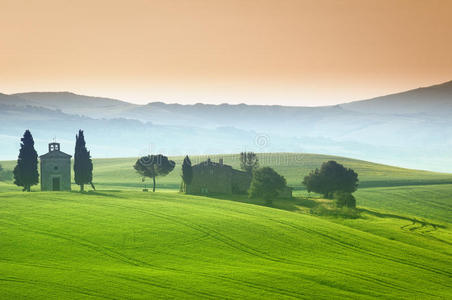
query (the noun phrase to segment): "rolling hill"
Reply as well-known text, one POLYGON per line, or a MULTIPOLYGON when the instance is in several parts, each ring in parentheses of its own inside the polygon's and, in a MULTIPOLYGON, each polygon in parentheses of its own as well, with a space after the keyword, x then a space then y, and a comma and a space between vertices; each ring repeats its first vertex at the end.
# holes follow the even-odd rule
MULTIPOLYGON (((334 160, 349 168, 354 169, 359 175, 359 188, 356 194, 357 200, 360 207, 399 214, 406 216, 425 218, 443 222, 452 222, 450 215, 452 200, 452 173, 439 173, 401 168, 348 158, 342 157, 313 154, 293 153, 259 153, 259 157, 261 166, 270 166, 285 177, 289 186, 293 187, 297 196, 307 197, 308 195, 301 183, 304 177, 312 170, 319 167, 325 161, 334 160)), ((143 183, 132 167, 137 158, 114 158, 112 159, 94 159, 94 182, 97 188, 103 190, 121 190, 134 191, 141 190, 146 184, 148 188, 152 181, 148 180, 143 183)), ((168 176, 157 178, 157 191, 178 191, 181 183, 181 168, 183 156, 171 157, 176 163, 176 168, 168 176)), ((223 157, 224 163, 240 169, 239 155, 204 155, 202 156, 190 156, 193 164, 205 161, 209 156, 214 162, 223 157)), ((0 191, 19 191, 20 189, 9 182, 5 183, 0 182, 0 191)), ((288 203, 282 202, 279 206, 283 209, 298 210, 296 203, 288 203)), ((12 170, 16 161, 0 161, 4 169, 12 170)), ((246 196, 224 198, 236 201, 248 202, 246 196)), ((78 186, 73 185, 73 190, 78 190, 78 186)), ((39 186, 32 189, 39 190, 39 186)))
MULTIPOLYGON (((411 298, 446 299, 452 296, 451 232, 452 175, 399 168, 346 158, 309 154, 260 154, 261 164, 273 166, 297 188, 303 175, 327 160, 334 159, 356 170, 360 176, 361 187, 356 194, 360 217, 352 219, 319 214, 311 209, 325 201, 298 189, 294 200, 275 200, 273 207, 265 207, 262 200, 251 200, 244 196, 213 195, 209 197, 193 196, 177 193, 180 180, 180 157, 174 157, 179 166, 169 176, 159 179, 157 193, 140 193, 142 183, 132 170, 133 158, 94 159, 94 176, 98 191, 81 194, 77 192, 21 192, 10 182, 0 182, 0 228, 2 245, 0 249, 0 298, 35 298, 50 299, 73 298, 232 298, 265 299, 315 298, 320 299, 343 298, 381 298, 402 299, 411 298)), ((224 155, 225 163, 238 167, 237 156, 224 155)), ((3 168, 11 169, 16 162, 2 161, 3 168)), ((201 161, 207 156, 191 156, 194 163, 201 161)), ((213 160, 220 158, 212 155, 213 160)))
MULTIPOLYGON (((8 193, 0 194, 2 245, 0 249, 0 295, 4 298, 26 297, 37 298, 168 298, 280 298, 316 298, 320 299, 343 298, 450 298, 452 291, 450 279, 452 272, 450 244, 417 235, 411 231, 401 232, 397 224, 378 233, 371 233, 321 218, 253 205, 209 198, 165 193, 149 194, 130 192, 101 192, 82 195, 75 193, 34 193, 28 194, 8 193)), ((431 236, 443 236, 448 229, 438 229, 431 236)))
POLYGON ((346 156, 406 167, 448 172, 452 169, 452 123, 449 116, 452 112, 452 81, 440 85, 418 89, 368 100, 327 107, 296 107, 245 105, 211 105, 198 103, 194 105, 166 104, 161 102, 152 102, 146 105, 137 105, 113 99, 84 96, 66 92, 26 93, 10 95, 0 95, 0 116, 2 123, 0 130, 0 143, 5 144, 0 150, 0 159, 14 159, 20 135, 28 128, 35 132, 35 138, 44 141, 37 146, 44 150, 48 141, 56 137, 68 148, 73 148, 75 131, 80 128, 85 129, 94 157, 136 156, 152 146, 155 152, 164 152, 170 155, 183 155, 187 153, 233 153, 245 150, 259 152, 307 152, 346 156), (115 140, 116 135, 122 138, 120 143, 115 140))
POLYGON ((451 114, 452 110, 452 81, 428 87, 420 88, 400 93, 361 101, 357 101, 340 105, 343 109, 366 113, 389 114, 401 115, 420 114, 435 116, 447 116, 451 114))
POLYGON ((428 87, 424 87, 398 93, 361 101, 356 101, 333 106, 315 107, 248 105, 244 104, 234 105, 227 104, 213 105, 200 103, 192 105, 168 104, 161 102, 151 102, 146 105, 138 105, 115 99, 78 95, 70 92, 41 92, 19 93, 11 96, 21 100, 17 103, 53 109, 57 109, 69 114, 85 115, 94 118, 130 118, 145 121, 150 121, 158 124, 181 125, 191 121, 196 122, 201 126, 233 126, 239 121, 238 127, 242 127, 257 130, 265 124, 261 124, 263 119, 271 122, 273 126, 278 124, 282 119, 290 123, 297 118, 302 122, 315 120, 321 117, 330 117, 338 114, 347 117, 356 117, 360 115, 354 112, 385 115, 406 115, 421 114, 435 116, 446 116, 452 112, 452 81, 428 87), (255 124, 256 120, 261 122, 255 124))

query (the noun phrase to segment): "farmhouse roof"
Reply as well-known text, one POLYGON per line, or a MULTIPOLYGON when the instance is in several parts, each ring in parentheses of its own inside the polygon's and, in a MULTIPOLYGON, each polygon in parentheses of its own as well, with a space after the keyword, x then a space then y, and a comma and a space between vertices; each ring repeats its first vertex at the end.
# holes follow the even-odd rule
POLYGON ((227 165, 222 163, 212 162, 209 157, 209 159, 193 166, 193 168, 213 167, 224 168, 231 168, 232 170, 232 166, 227 165))

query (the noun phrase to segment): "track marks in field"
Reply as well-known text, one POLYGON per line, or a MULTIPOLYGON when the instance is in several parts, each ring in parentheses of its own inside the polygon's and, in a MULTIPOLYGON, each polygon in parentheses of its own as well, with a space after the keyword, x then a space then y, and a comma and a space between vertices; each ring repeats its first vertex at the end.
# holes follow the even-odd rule
MULTIPOLYGON (((323 269, 326 271, 332 271, 345 276, 348 276, 387 288, 398 290, 404 292, 409 292, 406 288, 393 284, 380 278, 369 278, 369 274, 355 275, 350 273, 351 270, 343 271, 333 267, 325 267, 296 260, 292 260, 285 258, 276 257, 264 251, 257 249, 245 244, 209 227, 197 224, 187 222, 180 218, 171 216, 160 212, 155 212, 134 207, 127 207, 127 208, 171 222, 184 226, 209 236, 213 239, 228 246, 233 249, 264 260, 291 265, 299 267, 305 267, 315 269, 323 269)), ((320 282, 312 277, 304 276, 304 279, 315 283, 325 285, 331 288, 337 288, 334 286, 324 282, 320 282)), ((318 231, 310 230, 304 227, 306 233, 321 235, 331 240, 330 236, 323 234, 318 231)), ((283 225, 290 225, 287 223, 272 219, 268 219, 270 220, 283 225)), ((354 293, 358 292, 355 290, 347 289, 345 286, 341 290, 345 290, 354 293)), ((300 297, 300 294, 294 295, 286 294, 289 296, 300 297)), ((295 226, 290 226, 292 227, 299 230, 301 227, 295 226)), ((371 296, 375 296, 375 294, 362 293, 371 296)), ((340 240, 334 239, 336 245, 340 240)), ((264 288, 260 285, 255 288, 264 288)), ((338 245, 344 246, 343 242, 338 245)), ((236 282, 234 283, 244 284, 240 282, 236 282)), ((115 207, 124 207, 119 205, 115 207)), ((369 254, 367 251, 365 254, 369 254)), ((248 283, 249 285, 253 283, 248 283)))
MULTIPOLYGON (((302 267, 319 268, 319 265, 310 264, 300 261, 296 261, 285 258, 276 257, 233 239, 224 234, 204 226, 186 222, 179 218, 167 215, 161 212, 157 213, 147 210, 127 206, 128 209, 132 209, 159 218, 182 225, 206 234, 211 234, 212 238, 234 249, 259 258, 277 263, 283 263, 302 267)), ((324 237, 326 241, 330 241, 330 244, 358 252, 367 255, 421 269, 445 276, 452 276, 451 272, 428 266, 413 263, 407 260, 386 255, 379 254, 344 241, 340 239, 319 231, 274 219, 267 217, 271 221, 282 224, 307 233, 324 237)), ((407 292, 407 289, 393 284, 380 278, 377 278, 372 281, 378 285, 407 292)), ((351 273, 346 273, 335 270, 340 273, 349 277, 351 273)), ((361 276, 357 275, 356 279, 365 280, 361 276)), ((418 291, 420 293, 431 295, 424 291, 418 291)), ((332 270, 330 267, 326 270, 332 270)), ((118 207, 125 207, 120 205, 118 207)))
MULTIPOLYGON (((141 260, 127 256, 120 252, 99 245, 82 238, 67 234, 57 233, 27 228, 24 225, 20 224, 19 228, 24 231, 26 231, 68 241, 69 242, 77 244, 82 247, 84 247, 121 262, 137 267, 146 267, 157 270, 175 272, 190 275, 195 272, 189 272, 179 269, 162 266, 157 266, 141 260)), ((226 280, 237 285, 242 285, 255 288, 258 290, 264 290, 273 294, 289 296, 294 298, 298 298, 304 294, 301 294, 283 289, 247 282, 249 283, 222 276, 217 276, 203 272, 197 272, 194 274, 218 280, 219 281, 228 279, 226 280)), ((154 281, 146 280, 147 284, 162 288, 173 289, 163 283, 158 283, 154 281)), ((181 220, 178 225, 186 225, 189 227, 212 236, 212 234, 191 224, 186 224, 181 220)), ((177 221, 171 218, 160 216, 164 218, 168 221, 177 221)), ((208 296, 201 293, 195 296, 208 296)), ((231 243, 227 244, 236 249, 231 243)), ((222 241, 220 238, 216 240, 222 241)), ((110 274, 110 276, 116 277, 115 276, 110 274)), ((152 215, 156 215, 153 212, 152 215)), ((141 282, 144 282, 142 278, 141 282)), ((188 291, 187 294, 191 294, 188 291)))
MULTIPOLYGON (((420 264, 416 264, 404 259, 398 258, 392 256, 380 254, 357 246, 351 243, 346 242, 330 235, 325 233, 304 227, 298 226, 294 224, 283 222, 279 220, 271 219, 275 222, 278 222, 302 231, 310 233, 319 235, 330 241, 331 243, 344 248, 379 258, 406 265, 445 276, 452 277, 452 272, 420 264)), ((452 286, 451 284, 447 286, 452 286)))
MULTIPOLYGON (((209 227, 191 223, 180 218, 165 214, 160 212, 158 213, 134 207, 118 205, 107 205, 109 206, 119 208, 126 208, 170 222, 186 227, 210 237, 210 238, 228 246, 233 249, 251 256, 276 263, 283 263, 293 265, 300 267, 317 267, 307 264, 305 264, 299 261, 295 261, 274 257, 268 253, 257 249, 232 238, 220 232, 216 231, 209 227)), ((266 286, 259 284, 253 284, 258 289, 263 289, 269 292, 281 294, 283 293, 287 296, 296 297, 304 296, 302 294, 284 289, 278 289, 274 287, 266 286)), ((159 267, 155 266, 153 267, 176 272, 185 272, 179 269, 164 267, 159 267)), ((237 281, 227 277, 221 277, 222 281, 226 278, 235 284, 241 285, 245 284, 243 281, 237 281)), ((198 275, 219 279, 220 277, 211 275, 211 274, 201 272, 197 272, 198 275)), ((303 279, 319 284, 326 285, 308 276, 303 279)), ((248 282, 246 285, 251 287, 252 283, 248 282)), ((329 284, 327 286, 335 288, 329 284)), ((349 291, 356 293, 356 291, 349 291)))
POLYGON ((67 241, 71 243, 77 244, 80 246, 88 249, 121 262, 134 266, 145 266, 153 268, 157 267, 148 263, 128 256, 118 251, 105 247, 101 245, 76 236, 65 233, 59 233, 42 230, 33 229, 26 226, 22 224, 15 224, 20 226, 15 227, 20 230, 50 237, 67 241))
POLYGON ((46 286, 52 289, 58 289, 65 292, 69 291, 80 294, 85 296, 115 300, 120 298, 115 297, 115 296, 99 292, 99 291, 78 286, 71 285, 41 280, 33 280, 14 277, 0 277, 0 282, 11 282, 21 284, 25 284, 42 287, 46 286))
POLYGON ((196 291, 185 289, 180 288, 168 285, 163 282, 155 280, 156 279, 150 280, 145 277, 129 276, 115 274, 113 275, 109 275, 115 278, 145 285, 155 287, 166 290, 176 291, 185 295, 189 295, 198 297, 203 297, 213 299, 228 299, 220 295, 208 293, 201 291, 196 291))

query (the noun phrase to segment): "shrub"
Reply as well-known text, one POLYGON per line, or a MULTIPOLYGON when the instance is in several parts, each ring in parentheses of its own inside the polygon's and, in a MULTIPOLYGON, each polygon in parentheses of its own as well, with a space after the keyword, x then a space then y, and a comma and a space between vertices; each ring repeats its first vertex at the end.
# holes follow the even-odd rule
POLYGON ((336 205, 338 207, 356 208, 356 200, 354 196, 350 193, 341 191, 338 191, 333 194, 333 198, 335 199, 336 205))
POLYGON ((279 191, 281 191, 286 185, 286 181, 284 177, 280 175, 270 167, 264 167, 254 171, 249 192, 249 198, 255 198, 260 197, 266 200, 267 205, 272 205, 272 199, 277 197, 279 191))

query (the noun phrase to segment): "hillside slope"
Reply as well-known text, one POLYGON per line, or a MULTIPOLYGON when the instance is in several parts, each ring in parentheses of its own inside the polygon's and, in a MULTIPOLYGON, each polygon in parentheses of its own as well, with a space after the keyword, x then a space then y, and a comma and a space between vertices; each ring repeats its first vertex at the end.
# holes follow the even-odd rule
MULTIPOLYGON (((421 219, 425 218, 436 221, 452 223, 450 214, 452 202, 452 174, 406 169, 347 158, 314 154, 286 153, 259 153, 261 166, 270 166, 275 169, 286 178, 289 185, 295 189, 294 193, 297 197, 302 196, 301 200, 276 202, 275 207, 292 211, 303 211, 305 203, 302 197, 317 196, 308 194, 301 183, 304 176, 314 169, 319 167, 324 161, 335 160, 358 172, 360 183, 359 189, 355 194, 358 206, 367 209, 376 209, 383 213, 387 212, 421 219)), ((94 183, 99 190, 122 190, 133 191, 141 190, 145 185, 149 187, 153 182, 149 179, 143 182, 132 167, 137 158, 117 158, 113 159, 94 159, 94 183)), ((169 157, 176 161, 176 168, 167 176, 157 178, 157 191, 178 191, 181 183, 181 168, 183 157, 169 157)), ((225 163, 238 169, 240 167, 238 155, 211 155, 209 156, 190 156, 193 164, 203 161, 210 157, 214 162, 223 157, 225 163)), ((21 190, 10 182, 4 183, 0 182, 0 192, 21 190)), ((224 196, 220 198, 246 202, 250 202, 246 195, 238 196, 224 196)), ((16 161, 0 161, 1 165, 7 170, 13 170, 16 161)), ((77 191, 79 187, 73 184, 73 190, 77 191)), ((39 190, 39 186, 35 186, 33 190, 39 190)))
MULTIPOLYGON (((389 239, 392 233, 387 231, 374 234, 318 218, 242 203, 168 193, 99 192, 81 195, 77 193, 0 193, 0 230, 2 234, 2 246, 0 250, 0 297, 5 298, 26 297, 47 299, 52 298, 197 298, 229 298, 268 299, 311 298, 323 299, 340 298, 450 298, 452 291, 450 279, 452 275, 451 254, 446 243, 431 241, 435 248, 389 239)), ((407 231, 405 238, 416 236, 407 231)))
MULTIPOLYGON (((275 152, 283 151, 321 153, 355 157, 413 168, 419 168, 446 172, 452 169, 452 123, 449 117, 452 113, 452 81, 443 84, 385 96, 365 101, 322 107, 296 107, 253 105, 215 105, 201 104, 187 105, 152 102, 146 105, 137 105, 113 99, 85 96, 66 92, 26 93, 11 95, 0 94, 0 118, 7 120, 0 130, 0 143, 8 143, 11 138, 18 137, 27 128, 40 132, 38 138, 49 141, 55 136, 73 148, 69 141, 73 143, 74 127, 82 127, 92 135, 95 147, 93 151, 97 157, 133 156, 151 145, 159 150, 164 149, 171 155, 182 155, 186 153, 230 153, 245 150, 275 152), (43 111, 41 116, 35 108, 32 113, 29 105, 48 110, 58 110, 70 116, 68 122, 64 119, 57 121, 44 118, 48 111, 43 111), (120 130, 121 142, 113 147, 117 134, 120 130), (70 122, 75 116, 81 115, 79 123, 70 122), (13 104, 17 106, 14 112, 6 107, 13 104), (40 118, 40 122, 30 123, 30 119, 40 118), (265 143, 255 142, 262 137, 266 139, 265 143), (94 126, 86 117, 96 120, 94 126), (110 123, 119 124, 119 128, 110 123), (151 129, 149 124, 157 127, 151 129)), ((0 159, 12 158, 14 154, 13 148, 9 145, 0 149, 0 159)))
POLYGON ((50 109, 59 110, 65 113, 70 114, 81 115, 93 118, 109 118, 107 119, 122 117, 123 113, 137 105, 123 101, 109 98, 95 97, 80 95, 69 92, 31 92, 29 93, 19 93, 12 95, 18 98, 23 99, 27 105, 42 107, 50 109))
POLYGON ((363 113, 394 114, 400 114, 404 115, 411 114, 423 114, 435 116, 449 116, 452 112, 452 81, 428 87, 420 88, 404 92, 375 98, 367 100, 353 102, 339 105, 344 109, 363 113))

